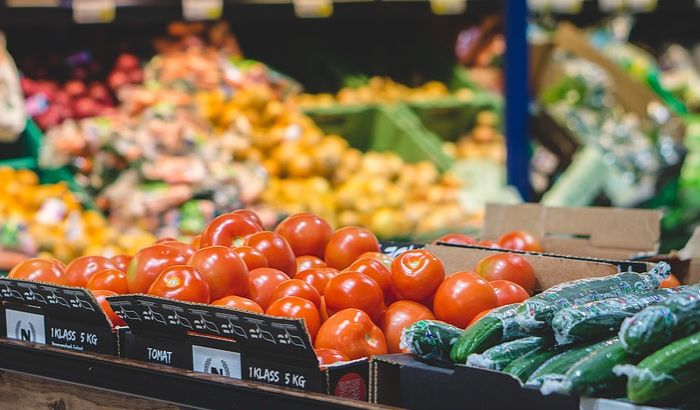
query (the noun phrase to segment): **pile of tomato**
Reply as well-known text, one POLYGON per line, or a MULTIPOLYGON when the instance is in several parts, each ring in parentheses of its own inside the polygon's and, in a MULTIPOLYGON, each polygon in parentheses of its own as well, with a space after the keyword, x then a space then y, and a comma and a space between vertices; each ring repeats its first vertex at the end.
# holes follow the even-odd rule
MULTIPOLYGON (((519 254, 496 254, 483 259, 472 271, 446 272, 443 262, 424 248, 407 251, 394 258, 381 253, 376 236, 364 228, 346 227, 334 231, 327 222, 315 215, 307 213, 293 215, 280 222, 273 231, 265 231, 257 214, 248 210, 239 210, 215 217, 189 244, 168 237, 140 250, 134 256, 120 255, 115 257, 85 256, 76 259, 66 266, 53 259, 31 259, 17 265, 8 277, 90 288, 114 326, 125 324, 111 309, 104 298, 115 294, 140 293, 183 301, 210 304, 276 316, 303 319, 322 365, 376 355, 403 351, 400 342, 402 329, 421 319, 437 319, 464 328, 477 317, 492 308, 526 299, 534 290, 535 278, 532 268, 519 254)), ((524 233, 518 233, 516 243, 508 243, 504 240, 488 245, 529 250, 541 250, 535 239, 524 233)), ((474 242, 470 237, 439 237, 444 242, 474 242)), ((512 234, 505 239, 513 242, 512 234)))

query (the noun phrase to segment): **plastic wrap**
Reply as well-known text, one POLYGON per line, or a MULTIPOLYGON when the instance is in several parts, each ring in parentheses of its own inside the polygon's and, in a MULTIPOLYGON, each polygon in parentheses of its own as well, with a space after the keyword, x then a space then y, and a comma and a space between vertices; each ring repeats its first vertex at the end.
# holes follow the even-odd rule
POLYGON ((462 330, 444 322, 433 320, 420 320, 405 328, 401 334, 400 345, 401 348, 406 348, 419 358, 429 363, 441 366, 451 366, 450 353, 451 347, 462 333, 462 330))
POLYGON ((532 336, 500 344, 493 347, 480 354, 471 354, 466 361, 469 366, 498 370, 502 370, 515 359, 532 352, 545 348, 551 344, 550 339, 544 337, 532 336))
POLYGON ((545 381, 558 380, 563 380, 564 376, 571 366, 580 360, 590 355, 594 352, 611 344, 618 342, 618 338, 613 338, 605 341, 576 347, 565 351, 553 357, 545 362, 531 374, 527 381, 527 384, 536 385, 542 385, 545 381))

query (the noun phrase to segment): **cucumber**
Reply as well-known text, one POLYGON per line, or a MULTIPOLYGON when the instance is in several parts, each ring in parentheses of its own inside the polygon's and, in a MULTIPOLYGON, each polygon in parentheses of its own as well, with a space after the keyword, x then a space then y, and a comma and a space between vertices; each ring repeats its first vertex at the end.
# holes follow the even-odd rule
POLYGON ((501 343, 528 336, 518 325, 515 319, 519 306, 518 304, 511 304, 494 309, 475 323, 464 330, 452 348, 451 354, 451 358, 453 362, 462 364, 466 363, 468 356, 475 353, 481 353, 488 349, 501 343))
POLYGON ((700 383, 700 332, 674 342, 646 357, 636 366, 621 366, 615 369, 620 373, 629 375, 627 386, 627 396, 633 402, 638 404, 659 403, 682 396, 695 390, 700 383))
POLYGON ((420 320, 408 326, 402 331, 400 345, 402 347, 408 348, 408 350, 422 360, 434 365, 443 366, 451 366, 450 353, 452 346, 461 334, 463 330, 444 322, 433 320, 420 320))
POLYGON ((561 353, 561 349, 553 348, 540 348, 542 349, 537 349, 521 357, 514 360, 503 369, 503 372, 507 373, 517 378, 522 382, 527 381, 531 374, 545 362, 557 354, 561 353))
POLYGON ((657 350, 671 342, 700 330, 700 288, 693 286, 683 292, 667 297, 664 301, 656 305, 648 307, 629 318, 625 319, 620 327, 619 336, 626 350, 637 355, 647 355, 657 350))
POLYGON ((496 346, 492 347, 480 354, 473 354, 468 357, 467 361, 467 365, 475 367, 486 368, 496 370, 502 370, 514 360, 522 356, 537 350, 542 349, 551 345, 551 339, 543 337, 532 336, 503 343, 496 346))
POLYGON ((615 338, 615 341, 585 357, 574 364, 565 374, 562 381, 545 381, 540 390, 545 394, 555 391, 590 397, 618 397, 624 395, 626 382, 625 377, 614 372, 614 368, 619 365, 635 364, 642 358, 626 352, 619 340, 615 338))
POLYGON ((625 272, 606 277, 583 279, 562 283, 528 299, 521 305, 516 316, 516 321, 523 329, 528 330, 543 328, 550 324, 555 314, 562 309, 576 305, 658 289, 660 284, 670 273, 670 266, 664 262, 660 262, 648 272, 643 273, 625 272))
POLYGON ((686 287, 678 287, 667 289, 660 289, 641 294, 634 294, 592 302, 563 309, 556 313, 552 319, 551 326, 558 344, 563 345, 576 342, 593 341, 612 337, 618 330, 624 319, 642 310, 648 306, 662 301, 671 295, 679 292, 686 287))
POLYGON ((580 360, 590 355, 594 352, 618 341, 616 337, 605 341, 575 347, 558 354, 548 360, 535 370, 527 380, 527 384, 540 385, 546 380, 561 380, 569 369, 580 360))

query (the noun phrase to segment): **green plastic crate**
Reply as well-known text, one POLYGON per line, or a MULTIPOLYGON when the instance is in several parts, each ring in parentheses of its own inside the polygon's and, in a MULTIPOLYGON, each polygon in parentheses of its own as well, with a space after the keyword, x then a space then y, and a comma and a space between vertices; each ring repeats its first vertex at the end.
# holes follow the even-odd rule
POLYGON ((14 142, 10 143, 4 143, 0 144, 0 167, 10 167, 16 169, 35 169, 38 165, 38 159, 43 133, 31 119, 28 119, 24 130, 14 142))

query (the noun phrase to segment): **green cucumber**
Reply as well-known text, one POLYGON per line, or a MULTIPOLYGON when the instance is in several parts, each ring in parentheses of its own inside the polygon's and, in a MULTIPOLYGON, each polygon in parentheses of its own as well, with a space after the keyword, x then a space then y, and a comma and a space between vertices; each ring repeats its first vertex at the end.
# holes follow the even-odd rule
POLYGON ((521 357, 514 360, 503 369, 503 372, 507 373, 519 379, 523 382, 527 381, 531 374, 545 362, 557 354, 561 353, 561 350, 556 348, 540 348, 542 349, 537 349, 521 357))
POLYGON ((524 330, 531 330, 543 328, 550 324, 555 314, 561 310, 576 305, 658 289, 660 284, 670 273, 670 266, 664 262, 660 262, 648 272, 643 273, 625 272, 606 277, 583 279, 562 283, 528 299, 520 305, 516 318, 517 322, 524 330))
POLYGON ((563 345, 578 342, 601 340, 615 335, 624 319, 642 310, 650 305, 661 302, 669 296, 685 289, 687 287, 677 287, 668 289, 660 289, 641 294, 634 294, 592 302, 563 309, 556 313, 552 319, 551 326, 558 344, 563 345))
POLYGON ((697 389, 700 382, 700 332, 674 342, 646 357, 636 366, 621 366, 615 369, 621 374, 627 374, 629 378, 627 384, 627 397, 636 404, 663 403, 667 400, 678 398, 697 389))
POLYGON ((514 360, 534 351, 548 347, 551 343, 550 338, 532 336, 503 343, 488 349, 480 354, 475 353, 469 356, 467 360, 467 365, 475 367, 486 368, 496 370, 502 370, 514 360))
POLYGON ((466 363, 468 356, 475 353, 481 353, 490 348, 501 343, 523 337, 529 335, 521 330, 515 319, 519 306, 518 304, 512 304, 494 309, 479 320, 464 330, 452 348, 451 355, 452 362, 462 364, 466 363))
POLYGON ((408 350, 419 358, 431 364, 442 366, 451 366, 450 353, 452 346, 460 335, 462 334, 462 330, 452 325, 440 321, 432 320, 421 320, 406 327, 402 332, 400 346, 408 348, 408 350))
POLYGON ((693 286, 680 293, 670 296, 660 303, 649 307, 624 320, 620 327, 619 336, 626 350, 637 355, 646 355, 657 350, 671 342, 700 330, 700 288, 693 286))

